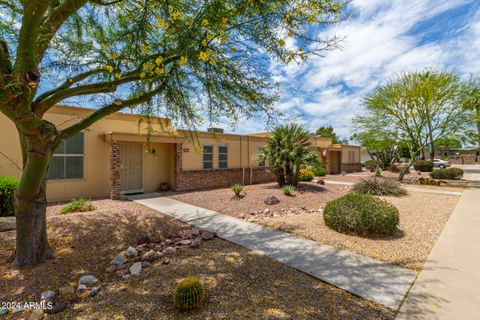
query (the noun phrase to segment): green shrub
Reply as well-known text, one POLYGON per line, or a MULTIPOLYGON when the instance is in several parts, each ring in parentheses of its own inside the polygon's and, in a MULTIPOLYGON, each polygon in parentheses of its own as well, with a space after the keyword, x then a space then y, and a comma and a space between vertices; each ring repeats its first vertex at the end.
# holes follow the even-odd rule
POLYGON ((95 206, 88 200, 84 198, 78 198, 80 199, 75 199, 73 200, 62 208, 59 213, 60 215, 64 215, 70 213, 79 212, 83 212, 92 211, 96 210, 95 206))
POLYGON ((423 172, 432 172, 433 170, 433 163, 432 161, 424 160, 417 160, 413 165, 416 171, 423 172))
POLYGON ((419 183, 422 185, 429 185, 440 186, 440 181, 437 181, 431 178, 427 178, 421 177, 419 179, 419 183))
POLYGON ((315 176, 325 176, 327 173, 325 168, 321 166, 317 168, 314 173, 315 173, 315 176))
POLYGON ((367 194, 379 196, 391 195, 394 196, 401 196, 406 194, 406 190, 400 187, 400 185, 394 181, 387 179, 381 179, 375 177, 371 178, 367 178, 357 183, 353 186, 353 191, 357 193, 363 194, 367 194))
POLYGON ((352 234, 362 236, 370 236, 391 235, 396 231, 399 220, 399 214, 398 209, 386 201, 382 199, 366 194, 351 193, 327 203, 324 210, 324 218, 326 225, 335 230, 342 233, 352 234))
POLYGON ((382 172, 380 168, 378 167, 376 170, 375 176, 378 177, 382 177, 382 172))
POLYGON ((192 309, 201 307, 205 299, 205 292, 203 284, 198 280, 194 278, 186 278, 181 281, 178 285, 175 292, 174 299, 174 303, 176 307, 182 310, 192 309))
POLYGON ((314 172, 306 168, 301 168, 299 171, 299 176, 298 180, 301 181, 312 181, 315 175, 314 176, 314 172))
POLYGON ((464 171, 460 168, 456 168, 452 167, 454 168, 450 168, 435 170, 429 174, 434 179, 445 179, 449 180, 458 179, 462 177, 463 177, 464 171))
POLYGON ((242 196, 242 192, 244 188, 244 186, 240 184, 233 184, 231 187, 231 188, 234 193, 234 199, 240 199, 242 196))
POLYGON ((381 162, 379 160, 375 160, 371 159, 366 161, 365 164, 366 169, 370 171, 371 172, 375 172, 377 168, 381 165, 381 162))
POLYGON ((15 215, 14 202, 14 194, 18 186, 18 180, 12 177, 0 177, 0 217, 13 216, 15 215))
POLYGON ((282 191, 283 191, 285 195, 289 196, 293 196, 295 195, 294 190, 295 192, 295 187, 291 185, 285 185, 282 187, 282 191))

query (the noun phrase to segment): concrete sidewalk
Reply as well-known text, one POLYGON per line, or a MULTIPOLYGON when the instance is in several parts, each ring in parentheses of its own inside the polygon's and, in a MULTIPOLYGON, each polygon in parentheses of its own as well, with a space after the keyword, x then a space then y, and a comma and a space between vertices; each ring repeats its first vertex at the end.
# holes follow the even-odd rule
POLYGON ((401 309, 397 319, 402 320, 422 319, 435 320, 459 320, 480 319, 480 189, 465 189, 456 207, 429 256, 420 274, 401 309))
MULTIPOLYGON (((408 187, 401 186, 405 189, 410 192, 416 192, 427 193, 436 194, 451 195, 460 196, 463 192, 451 191, 436 190, 424 188, 408 187)), ((328 180, 324 180, 326 184, 352 186, 356 183, 353 182, 341 181, 328 180)), ((313 181, 317 181, 319 180, 315 180, 313 181)))
POLYGON ((201 208, 153 193, 128 197, 133 201, 188 223, 193 226, 216 232, 219 237, 270 257, 328 283, 357 295, 397 310, 400 305, 416 276, 414 271, 342 250, 316 242, 295 237, 287 233, 277 231, 252 223, 213 211, 201 208))

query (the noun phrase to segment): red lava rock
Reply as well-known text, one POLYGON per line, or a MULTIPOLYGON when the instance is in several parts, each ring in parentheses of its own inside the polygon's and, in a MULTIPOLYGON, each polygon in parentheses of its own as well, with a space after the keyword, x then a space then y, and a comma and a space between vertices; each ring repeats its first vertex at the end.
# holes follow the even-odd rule
POLYGON ((170 239, 166 239, 168 240, 165 240, 165 243, 169 245, 174 243, 174 241, 170 239))
POLYGON ((182 240, 176 243, 183 246, 187 246, 191 244, 193 242, 190 240, 182 240))
POLYGON ((147 244, 147 248, 152 249, 154 249, 155 248, 157 244, 152 242, 151 242, 147 244))
POLYGON ((216 235, 215 233, 207 231, 203 231, 202 235, 202 239, 205 240, 209 240, 213 239, 216 235))

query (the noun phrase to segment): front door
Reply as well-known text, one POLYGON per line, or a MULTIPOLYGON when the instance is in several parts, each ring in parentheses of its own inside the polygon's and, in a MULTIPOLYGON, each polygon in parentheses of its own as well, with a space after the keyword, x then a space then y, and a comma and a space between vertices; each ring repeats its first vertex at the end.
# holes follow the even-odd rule
POLYGON ((123 194, 143 192, 143 172, 142 168, 143 156, 143 145, 140 143, 121 143, 120 148, 121 170, 121 191, 123 194))

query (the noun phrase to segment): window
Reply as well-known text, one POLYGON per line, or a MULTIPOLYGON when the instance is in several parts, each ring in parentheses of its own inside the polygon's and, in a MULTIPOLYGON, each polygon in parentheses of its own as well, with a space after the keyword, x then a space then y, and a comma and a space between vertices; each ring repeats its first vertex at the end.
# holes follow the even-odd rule
POLYGON ((219 169, 227 169, 228 167, 228 147, 226 146, 219 146, 219 165, 219 169))
POLYGON ((80 179, 84 177, 84 133, 80 133, 62 142, 54 153, 48 171, 48 179, 52 180, 73 179, 80 179))
POLYGON ((213 169, 213 146, 209 145, 204 145, 203 148, 203 169, 207 170, 209 169, 213 169))
MULTIPOLYGON (((263 160, 259 162, 258 165, 260 167, 265 167, 265 160, 263 160)), ((264 148, 262 147, 258 148, 259 153, 260 152, 263 152, 264 148)))

